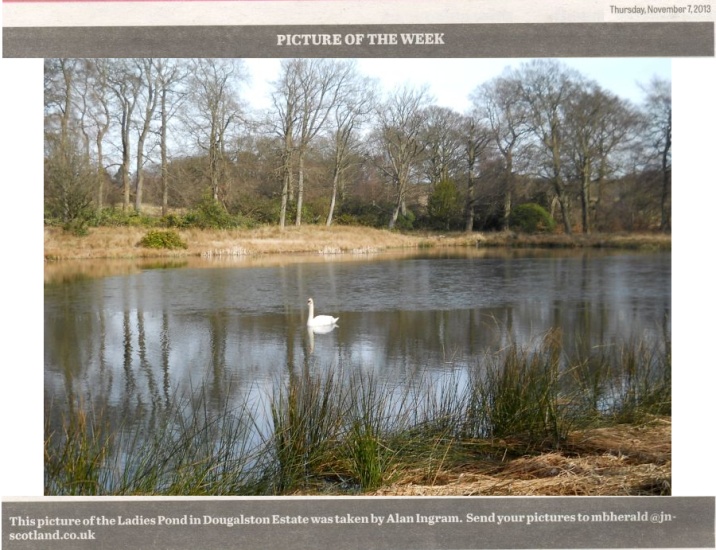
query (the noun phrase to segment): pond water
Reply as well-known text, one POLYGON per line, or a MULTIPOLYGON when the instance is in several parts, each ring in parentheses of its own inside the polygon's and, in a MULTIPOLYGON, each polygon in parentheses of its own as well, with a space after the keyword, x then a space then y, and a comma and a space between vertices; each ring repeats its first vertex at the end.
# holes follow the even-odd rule
POLYGON ((137 411, 168 405, 176 395, 206 390, 215 405, 251 394, 257 399, 270 392, 276 381, 306 369, 340 368, 365 371, 398 384, 411 376, 467 369, 487 354, 496 353, 513 343, 523 347, 537 346, 549 331, 559 331, 568 354, 635 340, 665 345, 671 334, 671 254, 663 253, 582 251, 574 252, 509 252, 461 250, 343 258, 275 258, 259 261, 192 262, 185 265, 82 264, 76 272, 66 265, 60 275, 45 274, 45 384, 46 412, 52 424, 78 403, 105 408, 125 420, 137 411), (314 298, 317 312, 339 317, 338 327, 326 334, 313 334, 306 327, 308 297, 314 298))

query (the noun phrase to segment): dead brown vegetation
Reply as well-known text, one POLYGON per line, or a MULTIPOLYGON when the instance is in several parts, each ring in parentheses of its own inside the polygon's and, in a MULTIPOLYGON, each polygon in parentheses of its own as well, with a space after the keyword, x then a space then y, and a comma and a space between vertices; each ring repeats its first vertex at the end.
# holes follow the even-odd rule
POLYGON ((573 432, 564 446, 559 449, 510 458, 512 448, 517 442, 502 441, 490 443, 496 454, 482 460, 477 453, 475 459, 439 472, 427 474, 424 468, 408 471, 397 480, 372 494, 380 496, 507 496, 511 495, 528 496, 614 496, 671 494, 671 419, 659 417, 642 426, 622 425, 573 432))
POLYGON ((188 245, 187 250, 170 250, 141 248, 137 244, 148 231, 144 227, 100 227, 91 229, 88 236, 76 236, 57 227, 46 227, 44 234, 44 255, 46 260, 178 257, 223 257, 297 253, 324 254, 362 254, 389 250, 446 247, 535 247, 560 248, 597 247, 670 249, 670 236, 662 234, 569 236, 560 234, 534 236, 511 233, 405 233, 365 227, 343 226, 328 227, 316 226, 291 227, 281 230, 273 225, 252 229, 218 230, 185 229, 177 231, 188 245))

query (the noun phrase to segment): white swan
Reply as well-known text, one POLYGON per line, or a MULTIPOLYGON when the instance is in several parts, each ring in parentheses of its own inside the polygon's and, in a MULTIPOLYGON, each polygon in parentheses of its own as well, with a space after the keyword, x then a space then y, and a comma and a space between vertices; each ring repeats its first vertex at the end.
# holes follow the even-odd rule
POLYGON ((319 315, 314 317, 314 303, 312 298, 309 298, 307 302, 309 310, 308 315, 307 325, 310 327, 323 327, 333 325, 338 322, 338 318, 327 315, 319 315))

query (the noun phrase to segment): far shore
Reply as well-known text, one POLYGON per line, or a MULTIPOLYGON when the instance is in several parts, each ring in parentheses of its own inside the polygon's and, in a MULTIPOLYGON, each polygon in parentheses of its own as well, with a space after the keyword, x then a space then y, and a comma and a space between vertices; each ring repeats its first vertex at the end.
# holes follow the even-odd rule
POLYGON ((281 231, 276 225, 253 229, 215 230, 188 229, 176 231, 188 245, 186 249, 171 250, 143 248, 137 244, 149 230, 143 227, 107 227, 91 228, 87 236, 76 236, 57 227, 46 227, 44 233, 44 257, 46 261, 89 259, 177 258, 188 257, 227 257, 281 254, 310 254, 325 255, 348 254, 366 254, 396 250, 462 247, 482 248, 501 247, 524 248, 597 248, 667 250, 671 249, 671 235, 662 233, 574 234, 549 234, 529 235, 510 232, 479 233, 453 232, 400 232, 366 227, 344 226, 330 227, 308 225, 300 227, 288 227, 281 231))

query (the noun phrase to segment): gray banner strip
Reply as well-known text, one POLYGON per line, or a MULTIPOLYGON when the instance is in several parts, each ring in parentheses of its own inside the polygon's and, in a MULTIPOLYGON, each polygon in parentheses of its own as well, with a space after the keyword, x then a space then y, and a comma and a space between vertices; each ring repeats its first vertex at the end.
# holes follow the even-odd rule
POLYGON ((370 57, 470 57, 481 58, 504 57, 645 57, 714 56, 714 22, 670 22, 666 23, 593 23, 503 24, 400 25, 243 26, 77 27, 6 27, 3 31, 3 57, 370 57))
POLYGON ((511 548, 714 548, 714 497, 605 497, 508 498, 398 498, 284 499, 74 500, 4 501, 2 507, 2 547, 7 550, 38 548, 66 549, 89 548, 113 549, 144 548, 180 550, 202 548, 223 549, 307 548, 396 549, 460 548, 465 549, 511 548))

